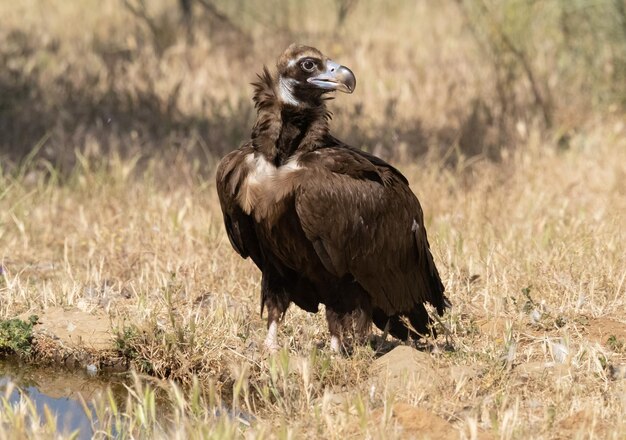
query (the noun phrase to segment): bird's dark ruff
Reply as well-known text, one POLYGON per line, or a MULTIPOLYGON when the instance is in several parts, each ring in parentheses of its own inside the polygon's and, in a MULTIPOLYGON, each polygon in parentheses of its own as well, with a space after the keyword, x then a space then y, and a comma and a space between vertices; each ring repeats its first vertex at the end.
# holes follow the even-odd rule
POLYGON ((331 61, 314 48, 292 44, 277 61, 277 76, 272 76, 266 67, 254 86, 257 118, 249 141, 223 158, 217 169, 217 188, 228 236, 233 247, 244 258, 250 257, 262 272, 261 295, 261 313, 267 307, 269 332, 266 344, 275 346, 276 325, 282 318, 291 302, 310 312, 317 312, 320 303, 325 305, 329 329, 336 348, 345 327, 357 321, 360 333, 368 333, 371 322, 400 340, 427 334, 430 319, 423 304, 431 303, 441 316, 448 304, 440 278, 430 251, 421 208, 406 179, 399 171, 379 158, 344 144, 329 134, 330 115, 325 104, 329 92, 336 90, 352 93, 355 86, 354 76, 350 70, 331 61), (407 318, 416 333, 409 329, 402 321, 403 316, 407 318))

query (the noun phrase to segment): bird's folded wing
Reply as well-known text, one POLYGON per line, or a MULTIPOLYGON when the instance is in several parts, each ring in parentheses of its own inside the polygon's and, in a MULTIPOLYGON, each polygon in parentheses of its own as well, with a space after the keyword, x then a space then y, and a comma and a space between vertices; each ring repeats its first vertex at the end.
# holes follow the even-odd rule
POLYGON ((263 256, 257 238, 252 217, 244 212, 236 199, 242 182, 245 178, 248 170, 244 163, 246 155, 250 153, 250 148, 243 147, 230 153, 221 160, 216 172, 216 185, 224 220, 225 226, 229 240, 234 249, 244 258, 251 257, 257 266, 262 267, 263 256))
POLYGON ((330 148, 317 151, 309 157, 302 157, 301 162, 308 172, 301 179, 296 194, 296 210, 307 239, 311 241, 326 269, 338 276, 350 275, 369 292, 375 305, 390 314, 411 310, 417 303, 430 302, 437 306, 439 297, 443 299, 443 289, 431 256, 424 228, 422 211, 418 201, 409 188, 403 176, 396 170, 387 168, 385 162, 379 159, 379 163, 373 164, 366 155, 360 155, 358 151, 345 148, 330 148))

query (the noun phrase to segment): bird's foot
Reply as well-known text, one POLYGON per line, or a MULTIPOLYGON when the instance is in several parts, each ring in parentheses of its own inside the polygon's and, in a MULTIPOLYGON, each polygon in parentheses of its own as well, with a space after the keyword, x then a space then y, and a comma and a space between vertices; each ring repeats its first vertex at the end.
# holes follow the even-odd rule
POLYGON ((271 322, 268 331, 264 344, 265 348, 271 353, 275 353, 281 348, 277 341, 277 323, 275 322, 271 322))
POLYGON ((264 346, 267 352, 269 352, 271 354, 277 353, 280 349, 282 347, 275 342, 267 341, 267 339, 264 343, 264 346))

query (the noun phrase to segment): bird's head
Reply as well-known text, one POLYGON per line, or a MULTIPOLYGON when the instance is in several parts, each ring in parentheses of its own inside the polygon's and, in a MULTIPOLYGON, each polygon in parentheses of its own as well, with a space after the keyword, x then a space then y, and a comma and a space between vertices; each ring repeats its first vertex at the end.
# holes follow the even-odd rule
POLYGON ((353 93, 356 83, 355 76, 350 69, 331 60, 315 48, 303 45, 291 44, 279 58, 277 62, 278 76, 278 95, 283 104, 298 107, 312 107, 320 105, 322 96, 326 93, 338 90, 347 93, 353 93))

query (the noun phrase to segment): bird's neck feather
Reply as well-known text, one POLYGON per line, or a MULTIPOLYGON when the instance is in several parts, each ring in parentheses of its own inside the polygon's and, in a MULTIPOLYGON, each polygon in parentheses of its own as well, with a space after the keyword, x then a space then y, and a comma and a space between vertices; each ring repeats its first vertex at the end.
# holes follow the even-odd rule
POLYGON ((277 92, 278 84, 265 68, 263 75, 259 75, 260 81, 254 84, 255 90, 254 100, 257 110, 257 118, 252 131, 253 144, 268 160, 276 165, 281 165, 297 152, 311 151, 319 147, 320 142, 328 133, 328 126, 329 114, 322 99, 318 105, 308 107, 288 105, 281 100, 277 92))

